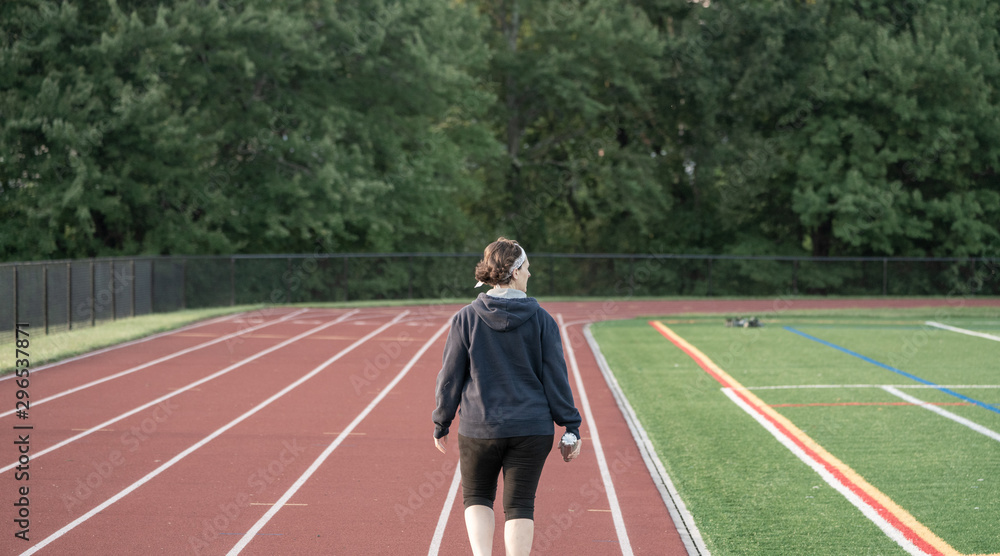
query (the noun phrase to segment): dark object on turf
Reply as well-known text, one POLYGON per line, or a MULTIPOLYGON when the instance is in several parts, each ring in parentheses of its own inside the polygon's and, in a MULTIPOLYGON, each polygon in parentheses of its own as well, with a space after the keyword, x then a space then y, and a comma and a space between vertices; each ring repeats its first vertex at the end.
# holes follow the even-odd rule
POLYGON ((726 318, 726 327, 740 327, 744 328, 753 327, 762 327, 763 325, 757 317, 744 318, 742 317, 738 317, 734 318, 726 318))

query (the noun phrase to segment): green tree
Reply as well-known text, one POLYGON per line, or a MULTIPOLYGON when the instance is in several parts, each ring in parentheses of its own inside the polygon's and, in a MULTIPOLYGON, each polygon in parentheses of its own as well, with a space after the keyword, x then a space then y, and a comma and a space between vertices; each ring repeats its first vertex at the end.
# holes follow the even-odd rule
POLYGON ((648 135, 658 122, 650 104, 651 88, 660 69, 663 38, 641 10, 628 2, 598 1, 527 2, 520 0, 480 2, 480 9, 492 24, 486 38, 491 51, 489 77, 498 98, 491 115, 495 133, 506 151, 487 176, 489 194, 473 209, 481 219, 485 239, 497 231, 515 235, 536 250, 597 251, 641 250, 645 239, 670 207, 669 189, 663 188, 652 171, 659 146, 648 135))
POLYGON ((139 253, 212 253, 334 250, 390 250, 455 244, 456 231, 467 225, 460 203, 477 195, 476 156, 488 157, 493 146, 485 128, 475 122, 489 101, 465 68, 485 63, 485 50, 478 41, 478 17, 467 7, 430 2, 286 2, 277 7, 268 2, 221 3, 212 1, 74 3, 39 1, 1 6, 6 32, 0 56, 0 113, 0 171, 3 219, 0 229, 0 258, 16 259, 139 253))
POLYGON ((706 191, 726 237, 724 252, 832 255, 980 255, 996 249, 1000 208, 996 175, 998 100, 992 85, 997 78, 997 7, 985 1, 957 0, 942 3, 873 1, 801 2, 788 0, 762 3, 713 2, 707 7, 695 5, 678 24, 678 81, 691 107, 684 116, 692 121, 689 147, 695 182, 706 191))
POLYGON ((804 127, 805 134, 788 148, 802 148, 795 162, 798 180, 792 201, 815 246, 821 254, 836 252, 897 255, 976 256, 997 248, 1000 217, 1000 184, 995 173, 1000 153, 1000 101, 993 85, 1000 77, 998 53, 998 10, 994 3, 966 0, 944 2, 874 3, 862 11, 846 3, 831 6, 826 17, 836 23, 830 26, 823 70, 814 73, 822 107, 804 127))

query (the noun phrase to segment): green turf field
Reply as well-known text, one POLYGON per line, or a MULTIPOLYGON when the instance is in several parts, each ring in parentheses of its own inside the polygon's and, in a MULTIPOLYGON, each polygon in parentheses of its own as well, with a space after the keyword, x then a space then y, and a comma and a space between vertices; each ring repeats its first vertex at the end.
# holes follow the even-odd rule
MULTIPOLYGON (((764 328, 725 328, 723 316, 666 317, 659 319, 745 387, 907 512, 960 554, 1000 554, 1000 341, 927 326, 930 321, 1000 337, 1000 309, 942 309, 781 313, 764 320, 764 328), (916 403, 928 402, 958 419, 948 418, 916 403)), ((800 555, 805 554, 906 554, 905 550, 721 391, 721 384, 643 319, 597 323, 591 329, 623 390, 638 415, 712 554, 800 555)))

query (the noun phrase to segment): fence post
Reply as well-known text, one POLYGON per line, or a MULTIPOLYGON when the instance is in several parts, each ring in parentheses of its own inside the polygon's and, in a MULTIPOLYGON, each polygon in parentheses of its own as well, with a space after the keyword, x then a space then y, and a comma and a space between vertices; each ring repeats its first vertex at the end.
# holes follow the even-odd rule
POLYGON ((550 269, 548 273, 549 283, 549 296, 553 295, 554 286, 554 282, 555 266, 556 257, 552 256, 551 259, 550 269))
POLYGON ((713 263, 714 259, 710 258, 708 260, 707 290, 706 295, 711 297, 712 275, 713 263))
POLYGON ((91 287, 90 306, 90 326, 93 327, 96 325, 96 303, 95 301, 96 297, 95 274, 95 263, 93 259, 90 260, 90 283, 91 287))
POLYGON ((882 295, 887 297, 887 288, 888 276, 887 269, 888 259, 883 257, 883 282, 882 295))
POLYGON ((799 259, 794 260, 793 273, 793 293, 798 295, 797 279, 799 268, 799 259))
POLYGON ((291 303, 292 301, 291 287, 292 267, 291 257, 288 257, 286 261, 286 273, 283 279, 285 284, 286 294, 286 303, 291 303))
POLYGON ((110 280, 111 302, 111 313, 113 323, 116 319, 116 303, 115 280, 115 266, 113 258, 110 263, 110 280))
POLYGON ((72 266, 70 262, 66 262, 67 276, 67 285, 66 289, 67 295, 67 330, 72 330, 72 266))
POLYGON ((150 259, 150 276, 149 280, 150 302, 150 314, 155 314, 155 304, 156 294, 155 287, 156 263, 156 259, 150 259))
MULTIPOLYGON (((977 278, 975 268, 976 258, 970 258, 970 270, 969 268, 970 274, 970 280, 975 281, 977 278)), ((983 284, 980 280, 980 290, 983 284)))
POLYGON ((629 257, 629 272, 630 277, 629 279, 630 293, 631 297, 635 295, 635 288, 634 265, 634 257, 629 257))
POLYGON ((48 319, 48 283, 47 274, 48 265, 42 265, 42 290, 43 288, 42 304, 43 320, 44 332, 47 336, 49 332, 48 319))
POLYGON ((182 268, 180 285, 181 287, 181 310, 186 309, 186 290, 187 258, 181 260, 181 264, 182 268))
POLYGON ((135 281, 135 258, 130 259, 130 288, 131 296, 130 317, 135 317, 135 281))
POLYGON ((343 273, 343 285, 345 298, 345 302, 349 300, 349 258, 345 256, 344 258, 343 273))
POLYGON ((409 254, 408 259, 408 299, 413 299, 413 256, 409 254))
POLYGON ((235 257, 230 257, 230 283, 231 289, 230 302, 230 306, 235 306, 235 257))
POLYGON ((18 322, 19 324, 18 289, 18 265, 15 264, 13 267, 13 306, 14 320, 15 334, 18 322))

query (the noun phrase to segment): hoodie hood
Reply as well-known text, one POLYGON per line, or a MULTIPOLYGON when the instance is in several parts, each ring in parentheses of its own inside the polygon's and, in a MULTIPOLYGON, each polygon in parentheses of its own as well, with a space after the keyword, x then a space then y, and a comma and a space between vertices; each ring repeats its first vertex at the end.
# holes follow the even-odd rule
POLYGON ((495 298, 482 293, 470 304, 479 318, 494 330, 504 332, 514 330, 533 317, 540 307, 536 299, 531 297, 523 298, 495 298))

